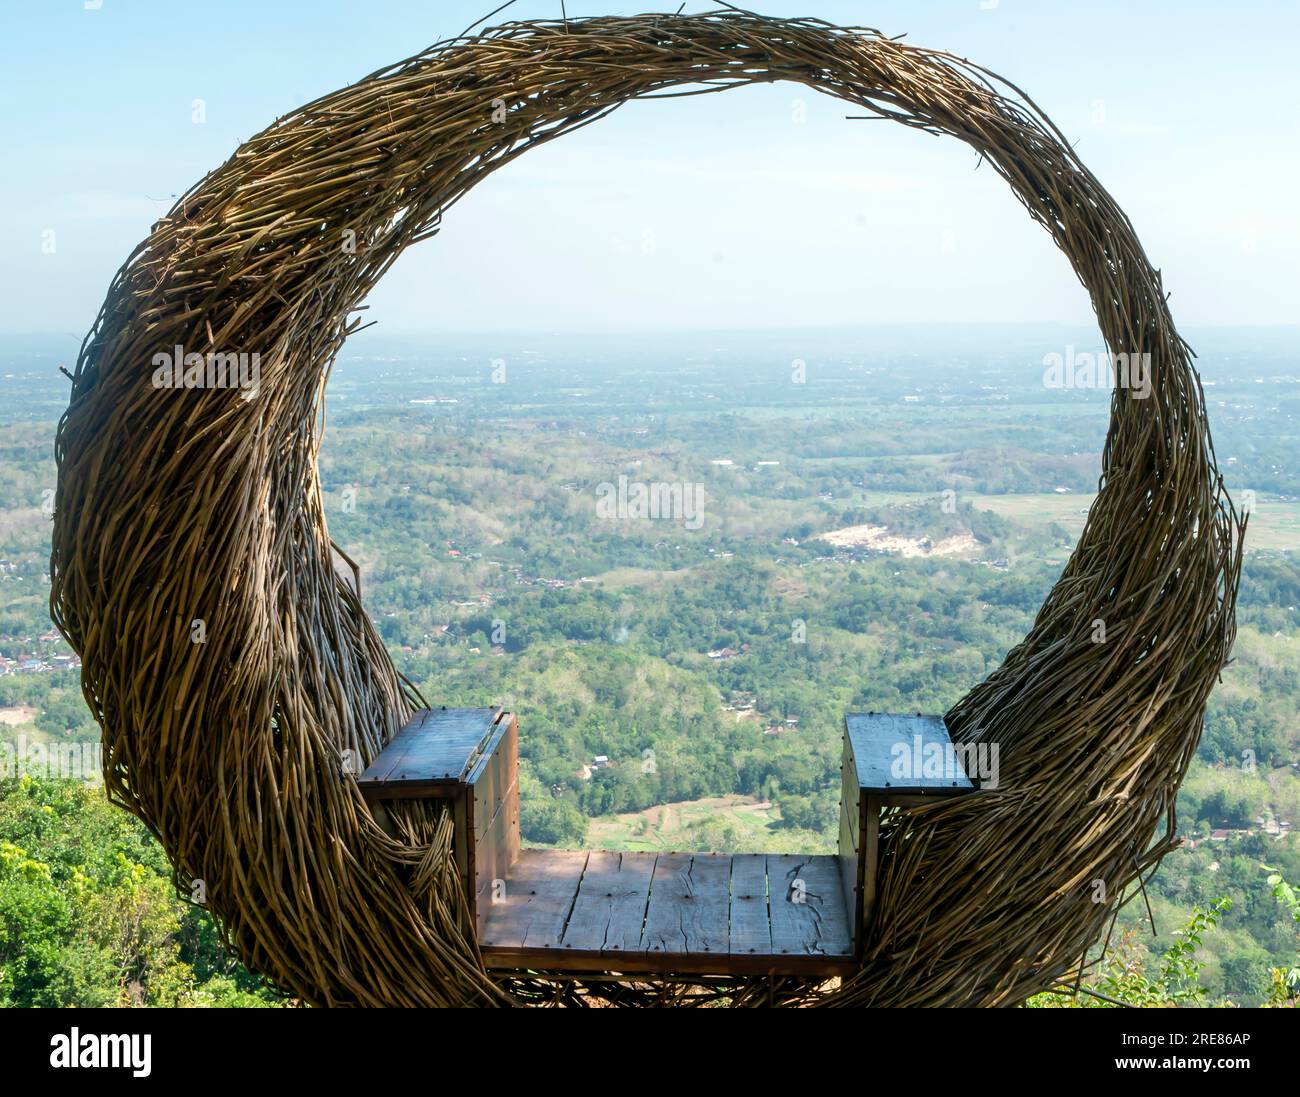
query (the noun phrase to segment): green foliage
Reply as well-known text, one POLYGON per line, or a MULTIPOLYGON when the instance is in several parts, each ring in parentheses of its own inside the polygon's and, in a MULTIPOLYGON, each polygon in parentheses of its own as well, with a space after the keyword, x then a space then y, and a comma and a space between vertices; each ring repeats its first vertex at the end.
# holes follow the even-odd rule
POLYGON ((1300 893, 1281 874, 1267 866, 1261 866, 1268 874, 1267 881, 1277 902, 1289 916, 1293 924, 1297 946, 1297 963, 1287 967, 1272 967, 1269 973, 1268 998, 1272 1005, 1294 1005, 1300 997, 1300 893))
POLYGON ((1232 906, 1230 899, 1223 898, 1207 907, 1195 906, 1186 924, 1175 933, 1176 940, 1152 963, 1145 963, 1133 939, 1134 931, 1128 931, 1113 951, 1103 958, 1100 967, 1081 984, 1083 992, 1077 995, 1049 992, 1035 996, 1027 1004, 1031 1007, 1113 1007, 1123 1005, 1141 1007, 1205 1005, 1206 991, 1199 980, 1204 963, 1198 957, 1205 933, 1217 925, 1221 914, 1232 906))
POLYGON ((102 790, 67 780, 44 780, 26 776, 0 781, 0 1006, 61 1007, 228 1005, 269 1005, 278 1000, 230 957, 221 945, 208 914, 178 899, 160 848, 140 823, 105 801, 102 790))
POLYGON ((585 839, 587 827, 587 817, 570 803, 558 799, 525 801, 521 813, 521 829, 523 840, 532 845, 566 847, 581 847, 585 839))

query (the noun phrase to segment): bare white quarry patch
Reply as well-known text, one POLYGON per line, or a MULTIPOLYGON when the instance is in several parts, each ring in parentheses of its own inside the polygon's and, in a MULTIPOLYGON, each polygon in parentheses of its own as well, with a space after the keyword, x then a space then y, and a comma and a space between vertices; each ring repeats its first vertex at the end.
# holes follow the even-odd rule
POLYGON ((891 532, 887 526, 857 525, 821 534, 819 538, 838 548, 863 548, 910 557, 955 556, 978 550, 980 546, 972 534, 965 532, 935 541, 928 537, 911 537, 891 532))

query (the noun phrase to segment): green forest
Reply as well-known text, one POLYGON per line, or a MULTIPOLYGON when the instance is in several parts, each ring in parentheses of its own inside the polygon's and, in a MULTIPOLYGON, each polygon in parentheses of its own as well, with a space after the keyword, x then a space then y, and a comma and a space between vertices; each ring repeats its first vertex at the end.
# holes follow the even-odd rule
MULTIPOLYGON (((942 713, 993 670, 1027 630, 1081 531, 1097 481, 1109 394, 1046 391, 1016 355, 936 356, 924 369, 892 370, 890 353, 807 349, 792 344, 741 345, 685 362, 674 347, 614 357, 586 344, 547 343, 502 386, 489 380, 489 354, 455 347, 434 361, 419 347, 358 348, 331 379, 320 472, 332 537, 360 567, 365 605, 398 666, 433 705, 504 705, 519 714, 523 837, 527 844, 578 848, 832 853, 838 828, 842 715, 856 710, 942 713), (600 486, 620 480, 700 488, 703 522, 599 514, 600 486), (811 362, 807 384, 791 385, 787 362, 796 355, 811 362)), ((1099 947, 1077 995, 1043 993, 1031 1005, 1287 1005, 1300 993, 1300 838, 1300 444, 1295 389, 1262 390, 1249 363, 1240 378, 1210 354, 1201 367, 1215 381, 1210 418, 1230 491, 1252 501, 1233 659, 1210 700, 1199 750, 1178 800, 1179 847, 1123 906, 1105 952, 1099 947)), ((289 1006, 228 954, 208 913, 175 887, 164 853, 140 823, 107 802, 92 772, 52 777, 50 763, 98 740, 73 655, 47 617, 53 401, 45 380, 5 413, 0 459, 0 790, 0 1005, 289 1006)))

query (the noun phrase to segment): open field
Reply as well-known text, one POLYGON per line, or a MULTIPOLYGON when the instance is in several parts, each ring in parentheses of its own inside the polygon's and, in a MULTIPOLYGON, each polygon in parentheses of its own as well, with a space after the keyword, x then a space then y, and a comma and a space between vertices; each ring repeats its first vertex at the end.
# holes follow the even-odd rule
POLYGON ((1246 540, 1247 551, 1272 551, 1295 552, 1300 550, 1300 502, 1275 502, 1263 501, 1258 503, 1250 518, 1246 540))
POLYGON ((0 707, 0 725, 11 727, 20 727, 32 724, 38 714, 38 710, 31 706, 21 705, 17 706, 0 707))
MULTIPOLYGON (((1030 527, 1039 527, 1055 521, 1075 537, 1081 532, 1095 495, 1069 492, 1065 493, 1012 493, 996 495, 976 493, 959 493, 958 500, 1030 527)), ((1276 501, 1264 500, 1257 502, 1250 519, 1247 546, 1248 551, 1300 551, 1300 501, 1276 501)), ((860 497, 864 505, 881 507, 921 502, 933 501, 937 493, 866 491, 860 497)))
POLYGON ((733 827, 742 848, 753 852, 767 852, 772 844, 774 824, 779 821, 779 814, 771 803, 750 796, 728 795, 653 806, 643 811, 593 819, 589 825, 586 844, 588 848, 627 851, 689 850, 694 848, 701 826, 710 824, 733 827))

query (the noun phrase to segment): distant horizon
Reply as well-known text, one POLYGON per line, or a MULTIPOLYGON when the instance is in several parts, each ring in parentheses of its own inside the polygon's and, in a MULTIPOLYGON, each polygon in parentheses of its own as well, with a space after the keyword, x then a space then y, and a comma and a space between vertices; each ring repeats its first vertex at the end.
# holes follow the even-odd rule
MULTIPOLYGON (((906 127, 846 121, 853 105, 792 82, 775 82, 708 95, 628 103, 606 118, 499 167, 450 212, 436 237, 406 251, 365 301, 393 337, 551 331, 564 334, 811 330, 900 324, 1088 324, 1092 305, 1070 264, 998 175, 959 139, 935 139, 906 127)), ((122 262, 182 193, 281 115, 460 31, 491 12, 491 2, 357 0, 224 0, 220 7, 108 2, 90 10, 81 4, 14 6, 1 45, 12 170, 0 178, 0 332, 85 332, 122 262)), ((1300 9, 1258 0, 1223 6, 1190 0, 1176 11, 1109 0, 1088 4, 875 1, 868 10, 847 0, 762 5, 766 14, 809 16, 848 26, 868 21, 886 35, 967 57, 1013 81, 1047 113, 1132 222, 1180 325, 1251 327, 1300 322, 1300 224, 1291 195, 1300 165, 1288 104, 1300 96, 1293 44, 1300 32, 1300 9), (1116 40, 1155 43, 1136 65, 1116 40)), ((647 7, 606 0, 567 0, 567 18, 637 13, 647 7)), ((555 0, 519 0, 486 23, 558 16, 555 0)))
MULTIPOLYGON (((730 335, 833 332, 867 330, 960 329, 1020 329, 1055 328, 1077 330, 1096 326, 1086 321, 1049 320, 910 320, 906 321, 853 321, 798 325, 785 324, 742 326, 670 326, 614 328, 526 327, 508 326, 465 328, 401 328, 378 325, 366 330, 379 337, 420 338, 432 336, 485 337, 504 335, 568 335, 581 336, 730 335)), ((1179 332, 1248 330, 1269 331, 1300 331, 1300 321, 1266 321, 1175 324, 1179 332)), ((0 329, 0 339, 84 338, 88 331, 79 334, 50 328, 0 329)), ((365 336, 366 332, 359 332, 347 341, 365 336)))

